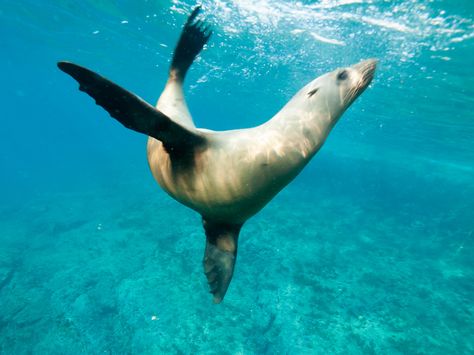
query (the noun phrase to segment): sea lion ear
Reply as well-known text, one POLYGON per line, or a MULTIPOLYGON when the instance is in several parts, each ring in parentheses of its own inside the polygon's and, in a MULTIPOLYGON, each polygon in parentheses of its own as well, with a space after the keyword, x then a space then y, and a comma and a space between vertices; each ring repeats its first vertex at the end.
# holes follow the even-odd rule
POLYGON ((308 97, 312 97, 315 93, 316 94, 319 89, 320 88, 316 88, 308 92, 308 97))
POLYGON ((167 116, 137 96, 109 80, 88 69, 70 62, 59 62, 57 67, 71 76, 80 84, 79 89, 90 96, 114 118, 128 128, 160 140, 168 151, 178 152, 204 143, 206 139, 196 131, 191 131, 175 122, 167 116))

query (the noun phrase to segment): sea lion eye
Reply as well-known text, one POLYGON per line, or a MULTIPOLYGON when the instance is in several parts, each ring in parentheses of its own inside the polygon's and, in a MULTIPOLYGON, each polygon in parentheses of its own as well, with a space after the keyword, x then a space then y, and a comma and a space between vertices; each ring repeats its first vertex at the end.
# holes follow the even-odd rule
POLYGON ((342 70, 337 76, 337 79, 342 81, 343 80, 347 79, 348 75, 347 71, 346 70, 342 70))

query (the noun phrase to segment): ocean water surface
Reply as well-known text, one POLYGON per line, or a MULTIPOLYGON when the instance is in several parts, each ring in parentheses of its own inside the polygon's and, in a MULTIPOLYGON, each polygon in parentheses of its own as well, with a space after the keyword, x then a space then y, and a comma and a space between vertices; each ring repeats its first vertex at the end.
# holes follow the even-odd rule
POLYGON ((202 0, 203 14, 215 33, 191 69, 185 83, 188 103, 197 126, 220 130, 255 126, 272 117, 302 86, 323 73, 373 57, 380 59, 374 82, 344 114, 323 147, 304 171, 242 229, 235 275, 222 305, 213 305, 201 265, 205 240, 199 215, 168 197, 151 177, 146 160, 146 137, 125 129, 77 88, 77 84, 57 69, 57 60, 68 60, 90 67, 154 104, 165 84, 171 54, 182 26, 195 3, 190 1, 55 1, 3 0, 0 5, 1 82, 0 89, 0 354, 162 354, 474 354, 474 84, 474 2, 467 0, 323 0, 319 1, 247 0, 202 0))

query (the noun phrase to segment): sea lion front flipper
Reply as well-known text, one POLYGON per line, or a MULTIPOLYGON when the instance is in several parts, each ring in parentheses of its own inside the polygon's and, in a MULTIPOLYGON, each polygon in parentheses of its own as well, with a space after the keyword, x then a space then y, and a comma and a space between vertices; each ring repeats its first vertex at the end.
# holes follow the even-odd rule
POLYGON ((212 33, 209 26, 206 26, 203 21, 199 20, 195 21, 196 17, 200 11, 201 7, 200 6, 196 6, 188 18, 184 26, 174 51, 170 69, 170 77, 174 77, 181 81, 183 81, 187 71, 199 53, 200 53, 204 46, 208 41, 212 33))
POLYGON ((205 139, 196 132, 191 131, 170 119, 170 118, 137 96, 98 74, 88 69, 70 62, 58 62, 58 67, 63 71, 75 79, 80 85, 79 89, 89 95, 113 117, 126 127, 135 131, 142 133, 160 140, 168 151, 176 151, 205 143, 205 139))
POLYGON ((215 303, 219 303, 223 300, 233 275, 237 252, 238 237, 242 224, 237 224, 215 223, 207 221, 203 218, 203 224, 206 235, 206 244, 205 253, 203 261, 204 270, 210 287, 210 292, 213 294, 215 303))

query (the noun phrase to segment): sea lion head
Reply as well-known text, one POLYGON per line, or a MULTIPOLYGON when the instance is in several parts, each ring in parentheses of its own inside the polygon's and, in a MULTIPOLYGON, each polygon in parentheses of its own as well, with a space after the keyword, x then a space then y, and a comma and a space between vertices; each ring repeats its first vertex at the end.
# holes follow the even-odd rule
POLYGON ((352 103, 369 85, 374 77, 377 61, 374 59, 369 59, 348 67, 340 68, 316 78, 300 90, 286 106, 289 111, 298 112, 302 120, 315 120, 319 121, 323 124, 332 127, 343 113, 352 103))

